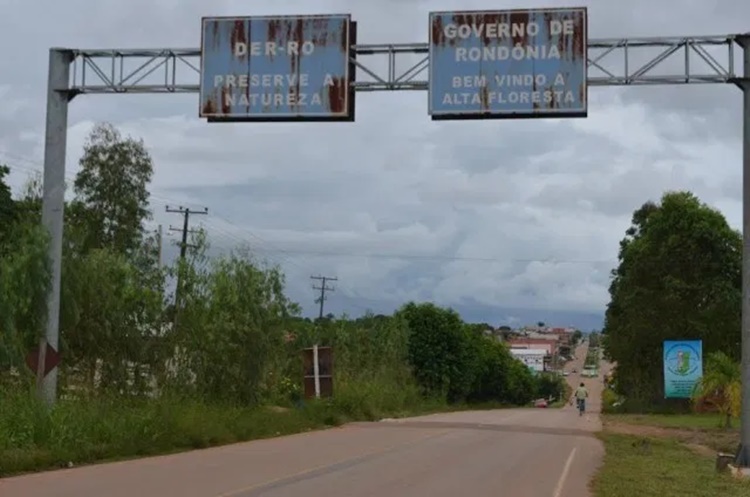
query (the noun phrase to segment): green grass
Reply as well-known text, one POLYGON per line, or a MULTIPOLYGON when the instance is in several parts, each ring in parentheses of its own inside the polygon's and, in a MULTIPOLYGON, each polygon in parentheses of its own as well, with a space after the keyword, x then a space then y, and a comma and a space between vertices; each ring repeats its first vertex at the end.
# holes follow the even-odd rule
POLYGON ((600 434, 606 448, 606 454, 604 464, 592 483, 593 490, 596 497, 686 497, 746 497, 750 495, 750 482, 734 480, 730 476, 717 474, 714 469, 715 462, 712 458, 697 454, 675 440, 665 439, 652 439, 607 433, 600 434))
POLYGON ((294 433, 342 423, 341 414, 325 403, 314 403, 304 409, 279 412, 266 408, 253 409, 229 406, 213 406, 187 400, 163 399, 158 401, 129 402, 101 400, 83 402, 61 401, 50 413, 32 401, 14 401, 14 411, 8 411, 9 401, 2 402, 3 415, 0 419, 0 476, 49 468, 66 466, 69 461, 77 465, 94 462, 159 454, 294 433))
POLYGON ((602 400, 604 412, 606 413, 613 410, 613 404, 619 400, 619 396, 610 388, 605 388, 602 393, 602 400))
POLYGON ((127 401, 121 398, 105 398, 86 401, 60 400, 51 412, 37 403, 29 393, 0 393, 0 477, 67 466, 70 461, 77 465, 155 455, 291 434, 334 426, 353 421, 369 421, 389 417, 400 417, 468 409, 494 409, 506 407, 498 404, 449 405, 439 400, 424 399, 414 385, 374 378, 366 381, 339 382, 334 399, 306 402, 300 407, 246 407, 208 404, 194 400, 167 398, 155 400, 127 401))
MULTIPOLYGON (((605 420, 616 422, 637 425, 654 426, 658 427, 676 429, 707 430, 720 429, 723 427, 724 419, 720 414, 607 414, 605 420)), ((739 420, 735 419, 733 423, 734 428, 739 426, 739 420)))

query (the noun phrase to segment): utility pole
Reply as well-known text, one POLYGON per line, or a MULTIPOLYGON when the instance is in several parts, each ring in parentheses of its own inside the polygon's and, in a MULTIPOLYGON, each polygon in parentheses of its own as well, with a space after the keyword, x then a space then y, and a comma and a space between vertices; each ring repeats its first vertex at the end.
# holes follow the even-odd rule
POLYGON ((157 233, 157 239, 158 261, 158 268, 160 269, 162 268, 163 254, 163 227, 159 223, 157 233))
POLYGON ((181 247, 180 255, 183 260, 186 256, 186 248, 194 248, 197 246, 187 243, 187 237, 185 233, 191 234, 195 234, 200 232, 198 230, 188 229, 173 227, 171 224, 168 228, 168 231, 181 233, 181 241, 176 243, 181 247))
POLYGON ((337 281, 337 277, 315 276, 311 276, 311 279, 321 281, 321 285, 317 286, 313 285, 313 289, 321 291, 320 296, 314 301, 319 304, 319 318, 323 319, 324 303, 327 298, 326 295, 326 291, 335 291, 335 287, 328 287, 325 282, 332 281, 337 281))
POLYGON ((171 213, 175 213, 183 215, 184 220, 182 230, 169 227, 171 231, 182 231, 182 237, 180 254, 180 258, 184 260, 186 256, 188 232, 190 234, 189 225, 189 219, 191 214, 195 214, 204 215, 208 214, 208 208, 204 208, 203 210, 193 210, 180 206, 176 209, 172 209, 168 206, 166 206, 166 212, 171 213))
MULTIPOLYGON (((203 210, 193 210, 180 206, 176 209, 172 209, 168 206, 166 206, 166 212, 171 213, 175 213, 183 215, 184 220, 182 229, 169 227, 169 231, 177 231, 182 233, 180 248, 180 258, 182 262, 186 258, 188 245, 187 240, 188 235, 191 231, 189 228, 189 220, 191 214, 197 214, 204 215, 208 214, 208 208, 204 208, 203 210)), ((182 267, 181 265, 178 271, 178 276, 175 299, 175 313, 174 326, 176 326, 177 317, 181 294, 182 276, 182 267)))

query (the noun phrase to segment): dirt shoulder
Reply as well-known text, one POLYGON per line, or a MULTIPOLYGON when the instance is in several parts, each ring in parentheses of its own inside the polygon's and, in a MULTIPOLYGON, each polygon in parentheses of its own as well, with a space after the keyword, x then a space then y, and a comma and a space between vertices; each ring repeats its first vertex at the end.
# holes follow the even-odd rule
POLYGON ((605 415, 602 418, 604 431, 612 433, 641 437, 659 438, 676 440, 698 453, 712 456, 719 452, 733 453, 736 449, 739 439, 739 432, 733 429, 725 430, 717 428, 712 429, 706 428, 678 428, 641 424, 629 423, 621 417, 614 420, 605 415))

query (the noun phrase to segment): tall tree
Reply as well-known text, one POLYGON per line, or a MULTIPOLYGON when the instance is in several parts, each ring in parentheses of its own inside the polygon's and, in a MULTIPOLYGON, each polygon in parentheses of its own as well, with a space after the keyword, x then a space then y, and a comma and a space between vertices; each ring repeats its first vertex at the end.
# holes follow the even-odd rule
POLYGON ((634 212, 631 225, 620 245, 619 266, 614 270, 610 291, 611 299, 605 317, 608 356, 618 363, 618 387, 625 396, 651 402, 663 399, 662 353, 663 341, 670 339, 702 339, 706 352, 723 351, 736 360, 738 354, 740 338, 741 266, 741 235, 729 226, 721 213, 702 203, 690 192, 670 192, 663 195, 660 205, 649 201, 634 212))
POLYGON ((3 252, 3 246, 7 245, 8 235, 15 220, 15 205, 12 196, 10 187, 6 182, 6 177, 10 174, 10 169, 6 166, 0 164, 0 256, 3 252))
POLYGON ((15 207, 19 220, 25 223, 37 224, 41 224, 42 212, 43 190, 43 178, 41 172, 36 172, 29 176, 21 191, 21 193, 15 201, 15 207))
POLYGON ((23 356, 41 333, 46 311, 46 299, 49 280, 49 265, 47 257, 47 240, 46 233, 40 224, 24 216, 23 203, 12 200, 9 186, 5 183, 4 178, 9 172, 9 168, 0 165, 0 381, 3 381, 2 372, 12 365, 17 367, 21 365, 23 356))
POLYGON ((87 248, 110 248, 119 253, 129 253, 139 248, 143 238, 143 221, 150 218, 148 185, 153 175, 152 160, 142 140, 123 138, 119 131, 110 124, 100 123, 93 128, 84 147, 84 153, 79 163, 81 167, 74 184, 76 199, 72 208, 71 217, 85 225, 88 233, 87 248))
POLYGON ((409 361, 413 369, 416 380, 427 394, 444 397, 451 402, 464 400, 470 392, 476 377, 478 367, 476 341, 472 339, 473 335, 466 329, 458 313, 451 309, 445 309, 430 303, 418 304, 412 302, 403 306, 397 314, 405 319, 411 331, 409 339, 409 361))

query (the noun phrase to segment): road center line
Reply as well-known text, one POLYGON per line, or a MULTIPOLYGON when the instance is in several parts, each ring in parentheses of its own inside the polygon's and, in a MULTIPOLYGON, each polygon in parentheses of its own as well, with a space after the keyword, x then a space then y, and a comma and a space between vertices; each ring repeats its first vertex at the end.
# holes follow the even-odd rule
POLYGON ((248 494, 256 490, 287 481, 290 481, 307 476, 311 476, 323 470, 330 469, 334 469, 347 463, 352 463, 363 462, 373 457, 391 452, 395 450, 419 444, 419 443, 445 435, 453 431, 449 429, 425 436, 417 439, 391 445, 387 447, 366 452, 358 455, 346 457, 336 461, 309 468, 290 474, 262 482, 235 489, 216 495, 216 497, 238 497, 244 494, 248 494))
POLYGON ((553 497, 560 497, 562 493, 563 489, 572 465, 575 455, 577 451, 577 447, 574 447, 571 452, 567 460, 562 473, 558 481, 554 492, 553 497))

